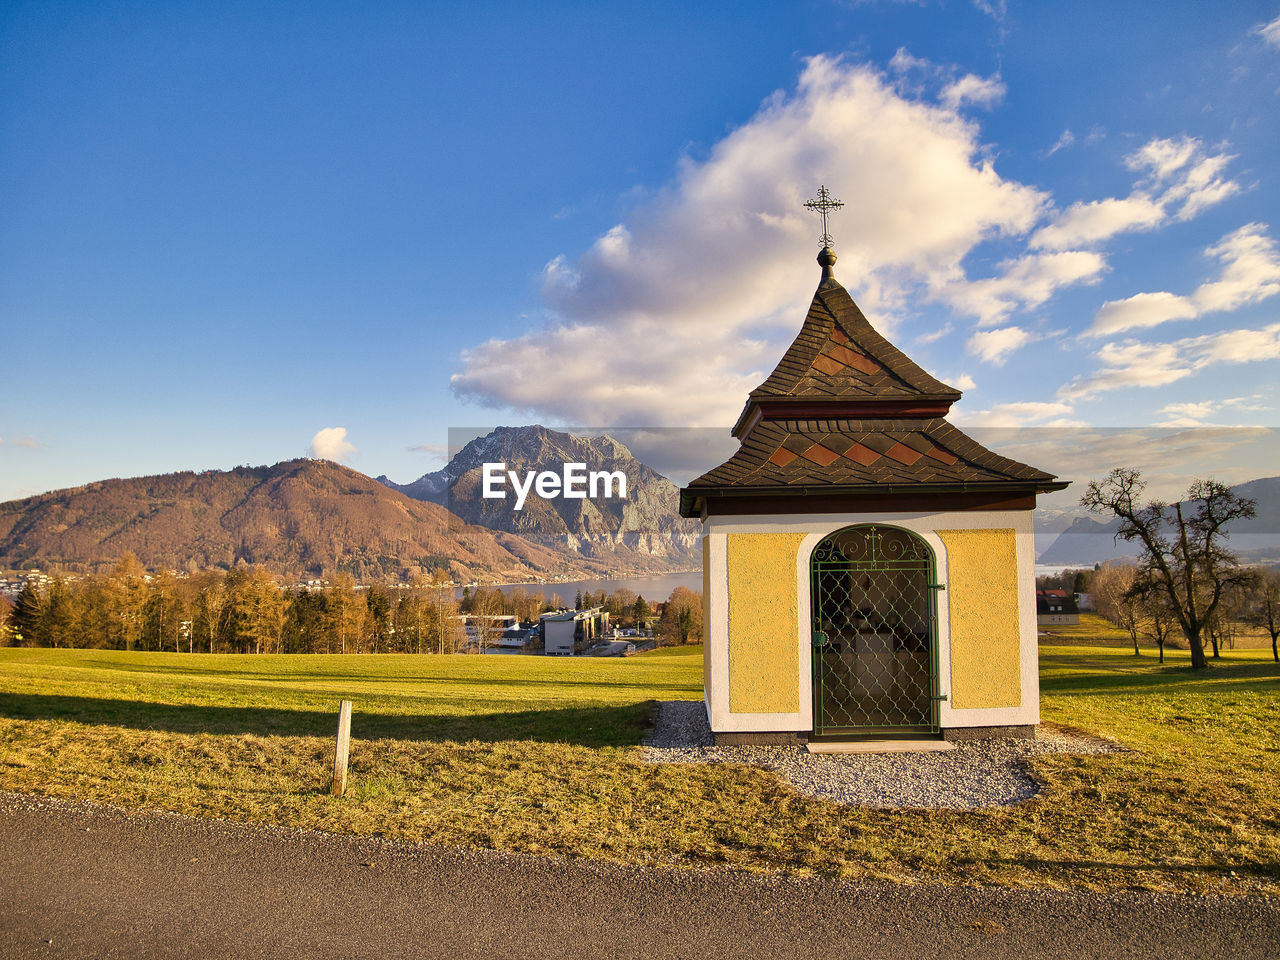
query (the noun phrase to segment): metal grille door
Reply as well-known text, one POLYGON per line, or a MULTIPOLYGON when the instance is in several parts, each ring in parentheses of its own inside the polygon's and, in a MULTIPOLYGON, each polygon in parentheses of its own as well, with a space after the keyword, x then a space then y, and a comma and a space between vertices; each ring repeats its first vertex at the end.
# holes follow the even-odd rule
POLYGON ((811 557, 814 735, 846 734, 879 737, 937 731, 936 612, 933 555, 923 540, 899 528, 870 525, 847 528, 825 537, 811 557))

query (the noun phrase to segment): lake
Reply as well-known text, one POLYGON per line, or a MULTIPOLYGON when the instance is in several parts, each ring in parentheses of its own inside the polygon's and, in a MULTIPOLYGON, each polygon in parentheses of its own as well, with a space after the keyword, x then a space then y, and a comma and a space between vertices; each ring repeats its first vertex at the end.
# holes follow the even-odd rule
MULTIPOLYGON (((540 594, 549 600, 555 596, 560 596, 560 606, 573 607, 578 591, 596 593, 602 590, 609 594, 620 589, 632 590, 647 601, 665 602, 676 587, 683 586, 696 592, 702 592, 702 571, 688 572, 615 579, 599 579, 581 580, 552 583, 517 583, 496 585, 507 593, 519 586, 531 594, 540 594)), ((461 596, 462 587, 455 590, 455 596, 461 596)))

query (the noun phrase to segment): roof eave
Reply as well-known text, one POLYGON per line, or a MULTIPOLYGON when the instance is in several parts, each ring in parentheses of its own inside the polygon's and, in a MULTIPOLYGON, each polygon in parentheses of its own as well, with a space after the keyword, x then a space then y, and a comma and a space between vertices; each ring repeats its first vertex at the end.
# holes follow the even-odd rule
POLYGON ((774 486, 742 486, 722 485, 683 488, 680 492, 680 516, 687 518, 701 518, 706 500, 718 497, 785 497, 791 499, 810 496, 853 495, 872 497, 885 497, 908 494, 959 494, 974 493, 1042 494, 1064 490, 1071 482, 1051 478, 1046 480, 962 481, 931 483, 796 485, 774 486))

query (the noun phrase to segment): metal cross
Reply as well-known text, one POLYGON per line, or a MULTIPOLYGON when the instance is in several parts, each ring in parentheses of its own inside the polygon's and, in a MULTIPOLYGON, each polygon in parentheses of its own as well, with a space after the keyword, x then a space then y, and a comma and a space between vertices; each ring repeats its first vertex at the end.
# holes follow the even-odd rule
POLYGON ((823 231, 820 241, 824 247, 830 247, 833 242, 828 230, 828 216, 830 212, 844 207, 843 203, 831 197, 826 187, 822 184, 816 199, 810 200, 805 203, 806 208, 819 212, 822 218, 823 231))

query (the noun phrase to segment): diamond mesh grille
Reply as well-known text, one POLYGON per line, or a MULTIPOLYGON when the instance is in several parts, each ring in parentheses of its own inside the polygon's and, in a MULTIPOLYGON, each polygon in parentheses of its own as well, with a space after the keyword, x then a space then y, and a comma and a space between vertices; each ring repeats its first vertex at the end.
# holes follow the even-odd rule
POLYGON ((870 732, 884 733, 936 732, 935 608, 932 553, 923 541, 902 529, 870 525, 847 528, 828 536, 818 545, 811 558, 813 670, 815 734, 870 732))

